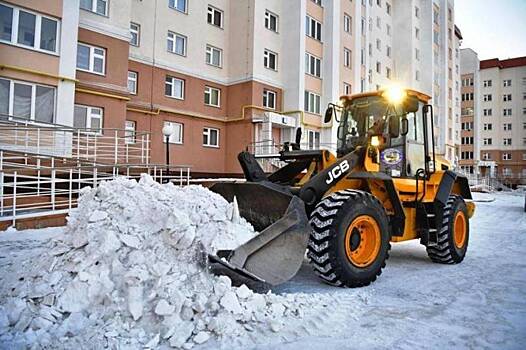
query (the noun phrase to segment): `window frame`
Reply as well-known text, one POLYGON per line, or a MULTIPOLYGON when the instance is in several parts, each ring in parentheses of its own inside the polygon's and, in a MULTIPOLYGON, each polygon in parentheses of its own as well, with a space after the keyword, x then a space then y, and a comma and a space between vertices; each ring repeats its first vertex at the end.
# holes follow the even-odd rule
POLYGON ((277 101, 277 92, 269 89, 264 89, 263 92, 263 99, 262 103, 263 107, 274 110, 276 109, 277 101), (270 106, 269 103, 269 95, 273 95, 273 100, 272 98, 273 104, 273 106, 270 106))
POLYGON ((137 122, 132 120, 125 120, 125 128, 124 126, 125 134, 124 141, 125 145, 136 144, 137 142, 136 138, 137 130, 136 131, 137 126, 137 122), (128 127, 129 123, 133 123, 133 129, 128 127))
POLYGON ((279 33, 279 16, 273 12, 267 9, 265 11, 264 23, 264 27, 269 30, 276 33, 279 33), (275 18, 275 29, 272 29, 270 26, 271 21, 270 18, 273 17, 275 18))
POLYGON ((322 79, 322 59, 308 52, 305 52, 306 65, 305 69, 305 73, 316 78, 322 79), (312 68, 313 68, 311 64, 312 62, 312 58, 314 61, 314 73, 312 72, 312 68), (319 61, 319 65, 318 67, 318 63, 319 61))
POLYGON ((175 54, 179 56, 186 57, 187 53, 187 37, 184 35, 169 30, 167 34, 167 51, 170 53, 175 54), (177 52, 176 50, 177 46, 177 39, 178 37, 183 39, 184 44, 183 45, 183 52, 182 54, 177 52), (173 50, 170 50, 169 47, 168 42, 172 42, 172 44, 173 50), (172 38, 170 38, 170 35, 172 35, 172 38))
MULTIPOLYGON (((89 47, 88 48, 90 49, 89 58, 89 67, 88 69, 80 68, 78 66, 78 57, 77 55, 76 70, 77 70, 88 73, 93 74, 104 76, 105 76, 106 68, 106 49, 101 47, 95 46, 81 42, 77 42, 77 50, 79 46, 89 47), (94 66, 95 56, 95 49, 99 49, 103 51, 104 55, 102 56, 103 64, 102 63, 103 72, 97 72, 93 70, 94 66)), ((99 55, 97 54, 97 56, 101 56, 99 55)))
POLYGON ((220 130, 219 128, 209 127, 203 127, 203 136, 204 136, 208 137, 207 138, 206 144, 204 140, 203 141, 203 147, 218 148, 220 148, 220 130), (211 137, 211 131, 215 131, 217 134, 216 141, 217 139, 217 144, 214 144, 210 143, 211 137))
POLYGON ((224 11, 214 6, 209 4, 208 6, 207 4, 207 23, 215 27, 223 29, 224 27, 224 11), (216 12, 220 14, 220 24, 218 25, 214 23, 215 18, 215 14, 216 12), (211 14, 211 22, 209 21, 209 17, 211 14))
POLYGON ((137 95, 138 87, 138 72, 128 70, 127 81, 128 92, 133 95, 137 95), (129 88, 130 81, 134 82, 134 89, 132 92, 129 88), (133 78, 130 77, 130 73, 134 74, 136 76, 133 78))
POLYGON ((352 93, 352 85, 348 83, 344 82, 343 84, 344 88, 343 91, 344 95, 351 95, 352 93))
POLYGON ((278 53, 275 52, 269 49, 265 48, 264 51, 263 59, 263 63, 264 67, 270 70, 277 71, 278 71, 278 53), (273 55, 274 55, 274 60, 275 66, 274 68, 270 67, 270 56, 273 55))
POLYGON ((140 45, 140 36, 141 28, 140 24, 134 22, 130 22, 130 32, 132 37, 131 37, 130 41, 130 45, 135 47, 139 47, 140 45), (137 34, 136 35, 137 40, 136 43, 133 43, 133 34, 137 34), (133 29, 132 27, 136 25, 137 29, 133 29))
POLYGON ((188 1, 186 0, 173 0, 174 6, 171 5, 172 0, 169 0, 168 3, 168 7, 176 11, 184 14, 188 14, 188 1), (181 10, 177 7, 175 5, 179 3, 179 1, 183 1, 184 3, 184 11, 181 10))
MULTIPOLYGON (((168 141, 169 144, 175 144, 180 145, 184 144, 184 124, 179 122, 168 120, 164 120, 163 123, 163 127, 167 124, 174 126, 178 126, 179 130, 179 134, 178 135, 175 131, 172 135, 169 136, 168 141)), ((163 143, 166 144, 166 138, 163 134, 163 143)))
POLYGON ((185 98, 185 80, 171 75, 166 75, 165 78, 165 87, 164 92, 165 92, 164 96, 170 98, 172 98, 178 100, 184 100, 185 98), (181 83, 181 97, 177 96, 174 95, 175 87, 174 81, 182 82, 181 83), (171 85, 171 94, 169 95, 166 94, 166 87, 167 85, 171 85), (171 79, 170 83, 166 80, 171 79))
POLYGON ((99 13, 97 10, 97 2, 98 0, 91 0, 92 4, 91 9, 89 9, 82 7, 79 3, 79 8, 86 11, 93 13, 97 15, 105 17, 109 17, 109 13, 108 15, 109 9, 109 0, 99 0, 101 1, 105 3, 104 12, 105 13, 99 13))
POLYGON ((204 92, 205 100, 204 102, 205 106, 209 106, 217 108, 220 108, 221 106, 221 89, 206 85, 205 86, 204 92), (212 93, 213 91, 217 91, 217 105, 211 103, 212 101, 212 93), (208 94, 210 95, 209 99, 209 103, 206 103, 206 95, 208 94))
POLYGON ((322 23, 320 22, 308 15, 306 15, 306 36, 307 36, 315 40, 322 42, 322 23), (313 30, 314 27, 314 32, 313 30))
POLYGON ((318 94, 314 92, 307 90, 306 89, 303 96, 308 98, 304 98, 304 108, 305 112, 313 114, 321 115, 321 95, 318 94), (310 110, 311 102, 311 97, 313 100, 314 110, 310 110))
POLYGON ((344 48, 344 54, 343 61, 344 67, 348 68, 352 68, 352 51, 349 49, 345 47, 344 48), (348 63, 347 60, 347 56, 348 58, 348 63))
MULTIPOLYGON (((102 135, 103 126, 104 118, 104 107, 86 105, 84 104, 79 104, 75 103, 73 108, 77 107, 87 108, 86 115, 86 127, 82 128, 78 128, 74 126, 75 129, 82 129, 87 130, 83 133, 97 135, 102 135), (92 115, 95 115, 92 110, 99 110, 101 111, 100 116, 100 127, 98 132, 86 131, 92 129, 91 127, 92 115)), ((74 110, 73 116, 73 122, 74 124, 75 116, 75 112, 74 110)))
POLYGON ((346 13, 344 13, 343 16, 343 26, 344 32, 352 35, 352 17, 346 13))
POLYGON ((220 48, 207 44, 206 43, 205 60, 206 64, 218 68, 222 68, 223 60, 223 50, 220 48), (219 54, 219 65, 215 65, 213 62, 214 52, 218 52, 219 54), (210 55, 210 63, 207 58, 209 53, 210 55))
POLYGON ((1 80, 5 80, 9 82, 9 90, 8 94, 7 107, 7 114, 9 119, 26 120, 31 122, 35 124, 53 124, 56 122, 57 112, 57 87, 49 85, 38 83, 9 78, 1 76, 0 77, 1 80), (36 97, 37 99, 36 91, 38 86, 53 89, 54 93, 53 100, 53 117, 51 122, 42 121, 36 120, 36 97), (14 115, 14 100, 15 96, 14 91, 15 84, 25 85, 31 87, 31 94, 30 109, 29 118, 19 117, 14 115))
POLYGON ((38 12, 19 7, 15 5, 0 2, 0 5, 4 6, 12 10, 11 21, 11 35, 9 40, 0 39, 0 43, 23 48, 56 56, 60 55, 60 46, 61 42, 60 38, 61 28, 61 20, 57 18, 39 13, 38 12), (18 42, 19 22, 20 11, 33 15, 35 18, 34 41, 33 46, 23 44, 18 42), (55 41, 55 50, 53 51, 41 48, 42 26, 42 18, 56 22, 55 41))
POLYGON ((321 133, 318 131, 313 130, 309 129, 305 129, 307 130, 307 147, 305 147, 309 150, 313 150, 320 149, 321 143, 321 133), (311 140, 312 142, 312 147, 311 144, 311 140))

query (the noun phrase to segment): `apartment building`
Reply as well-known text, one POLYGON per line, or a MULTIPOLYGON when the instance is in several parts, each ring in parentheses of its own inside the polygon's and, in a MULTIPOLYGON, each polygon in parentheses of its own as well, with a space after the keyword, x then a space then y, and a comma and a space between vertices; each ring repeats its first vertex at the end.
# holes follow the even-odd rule
POLYGON ((323 124, 322 115, 328 102, 337 102, 340 95, 378 89, 393 83, 423 91, 434 98, 437 151, 453 162, 455 126, 454 120, 460 32, 455 30, 453 0, 366 0, 350 1, 298 0, 290 1, 268 0, 218 0, 200 1, 178 0, 66 0, 32 2, 27 0, 0 0, 0 15, 5 24, 0 42, 0 112, 11 116, 78 127, 127 129, 132 143, 134 132, 151 131, 151 162, 164 163, 165 141, 161 131, 164 125, 170 124, 175 132, 169 137, 170 163, 191 165, 193 173, 210 174, 232 174, 240 172, 236 157, 238 152, 247 148, 256 152, 274 153, 276 144, 293 140, 296 128, 303 128, 302 145, 306 148, 334 148, 336 143, 336 124, 323 124))
POLYGON ((480 133, 481 142, 480 149, 480 157, 483 162, 479 163, 479 170, 481 175, 487 175, 505 178, 512 184, 519 183, 526 184, 526 57, 519 57, 502 60, 496 59, 480 60, 480 86, 481 110, 480 119, 483 127, 480 133))

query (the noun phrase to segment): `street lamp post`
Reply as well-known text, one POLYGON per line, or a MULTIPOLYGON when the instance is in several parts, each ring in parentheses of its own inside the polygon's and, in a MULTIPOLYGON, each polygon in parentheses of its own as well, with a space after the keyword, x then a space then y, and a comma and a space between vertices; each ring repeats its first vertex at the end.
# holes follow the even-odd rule
POLYGON ((167 173, 167 177, 169 177, 169 166, 170 162, 169 151, 169 140, 174 131, 173 125, 166 123, 162 129, 162 134, 164 135, 166 144, 166 161, 167 173))

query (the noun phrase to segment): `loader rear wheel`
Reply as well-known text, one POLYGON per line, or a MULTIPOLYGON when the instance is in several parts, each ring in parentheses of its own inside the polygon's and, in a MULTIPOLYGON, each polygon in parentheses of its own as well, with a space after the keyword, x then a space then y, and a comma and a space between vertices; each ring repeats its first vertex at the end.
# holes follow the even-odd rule
POLYGON ((339 286, 356 287, 366 286, 377 279, 386 263, 390 247, 389 238, 388 218, 382 205, 375 197, 366 192, 355 190, 344 190, 333 193, 320 202, 312 213, 310 222, 312 228, 308 250, 308 257, 317 275, 328 284, 339 286))
POLYGON ((442 224, 438 232, 438 245, 434 246, 428 246, 427 251, 428 255, 433 262, 445 264, 453 264, 460 263, 464 258, 467 251, 469 236, 469 223, 467 209, 463 198, 457 195, 450 195, 444 209, 442 224))

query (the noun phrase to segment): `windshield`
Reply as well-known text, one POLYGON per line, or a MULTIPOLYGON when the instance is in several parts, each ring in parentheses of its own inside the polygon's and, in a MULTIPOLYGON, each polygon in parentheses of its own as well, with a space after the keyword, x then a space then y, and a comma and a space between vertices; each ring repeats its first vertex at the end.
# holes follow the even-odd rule
POLYGON ((370 136, 375 135, 386 135, 389 131, 389 118, 399 118, 404 113, 402 106, 396 106, 387 102, 386 99, 380 96, 371 96, 356 99, 346 106, 342 114, 338 131, 338 150, 340 154, 345 154, 352 151, 357 147, 366 145, 370 136))

